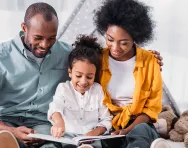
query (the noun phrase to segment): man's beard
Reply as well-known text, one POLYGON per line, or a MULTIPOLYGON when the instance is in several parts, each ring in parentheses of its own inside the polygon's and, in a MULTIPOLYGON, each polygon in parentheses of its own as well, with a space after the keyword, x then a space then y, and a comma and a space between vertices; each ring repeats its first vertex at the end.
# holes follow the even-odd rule
POLYGON ((40 48, 38 47, 39 48, 33 47, 32 48, 32 43, 31 45, 27 39, 25 39, 25 43, 24 43, 27 49, 31 52, 32 52, 33 55, 38 58, 43 58, 48 54, 49 50, 48 48, 48 51, 45 53, 41 54, 37 54, 37 50, 42 49, 40 46, 40 48))

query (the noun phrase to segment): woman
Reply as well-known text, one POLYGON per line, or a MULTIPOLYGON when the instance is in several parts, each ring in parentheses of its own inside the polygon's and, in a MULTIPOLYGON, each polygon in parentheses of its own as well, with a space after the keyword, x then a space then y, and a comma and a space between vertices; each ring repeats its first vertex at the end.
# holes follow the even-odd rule
POLYGON ((107 147, 115 147, 119 144, 123 147, 132 148, 136 147, 143 148, 149 148, 153 140, 159 137, 152 123, 156 121, 161 110, 162 106, 162 80, 160 71, 160 67, 152 53, 140 48, 139 45, 144 44, 151 40, 153 36, 153 23, 148 12, 149 12, 149 8, 142 3, 135 0, 107 0, 96 13, 94 20, 98 30, 105 34, 107 48, 103 50, 101 80, 101 84, 105 93, 105 98, 103 102, 109 109, 114 116, 112 123, 113 127, 116 130, 111 134, 122 134, 126 135, 126 139, 110 143, 104 140, 104 144, 107 144, 107 147))

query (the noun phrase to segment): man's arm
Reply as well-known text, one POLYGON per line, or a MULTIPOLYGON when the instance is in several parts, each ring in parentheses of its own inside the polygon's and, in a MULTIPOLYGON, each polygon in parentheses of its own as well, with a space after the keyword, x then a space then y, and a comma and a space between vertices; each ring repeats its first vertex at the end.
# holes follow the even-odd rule
POLYGON ((34 133, 36 132, 32 129, 28 128, 24 126, 16 127, 12 127, 5 124, 4 122, 0 121, 0 130, 7 130, 11 132, 11 134, 12 132, 14 136, 20 140, 20 142, 21 142, 26 145, 33 145, 33 143, 38 143, 41 141, 27 136, 29 133, 34 133))

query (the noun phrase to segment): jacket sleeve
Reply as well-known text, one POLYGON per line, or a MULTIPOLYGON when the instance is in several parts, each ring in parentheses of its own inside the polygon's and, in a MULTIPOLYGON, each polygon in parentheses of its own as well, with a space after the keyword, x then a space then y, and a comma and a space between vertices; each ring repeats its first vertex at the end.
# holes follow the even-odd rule
POLYGON ((158 118, 158 114, 161 112, 162 108, 162 79, 160 70, 160 66, 157 62, 157 58, 156 60, 153 56, 152 62, 153 66, 153 70, 151 70, 151 72, 153 71, 152 78, 152 82, 150 88, 150 94, 147 100, 143 109, 143 113, 147 114, 150 118, 151 118, 152 122, 156 122, 158 118))

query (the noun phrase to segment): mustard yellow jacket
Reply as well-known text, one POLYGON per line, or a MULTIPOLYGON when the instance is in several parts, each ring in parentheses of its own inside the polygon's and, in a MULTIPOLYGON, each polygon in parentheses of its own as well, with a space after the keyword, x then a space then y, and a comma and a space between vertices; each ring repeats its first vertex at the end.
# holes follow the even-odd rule
POLYGON ((100 82, 103 88, 105 96, 104 99, 103 103, 107 106, 112 113, 114 112, 119 113, 113 118, 112 123, 113 126, 116 130, 120 128, 125 128, 131 117, 132 116, 136 116, 142 113, 144 113, 148 115, 154 123, 158 119, 158 115, 160 112, 162 108, 162 80, 161 76, 160 67, 158 63, 157 64, 157 60, 152 53, 137 46, 136 49, 136 63, 135 65, 133 74, 136 82, 134 91, 133 96, 133 100, 132 104, 127 106, 121 107, 116 106, 112 104, 110 95, 106 89, 112 75, 109 68, 108 57, 109 59, 109 52, 108 48, 103 50, 102 63, 102 69, 100 82))

